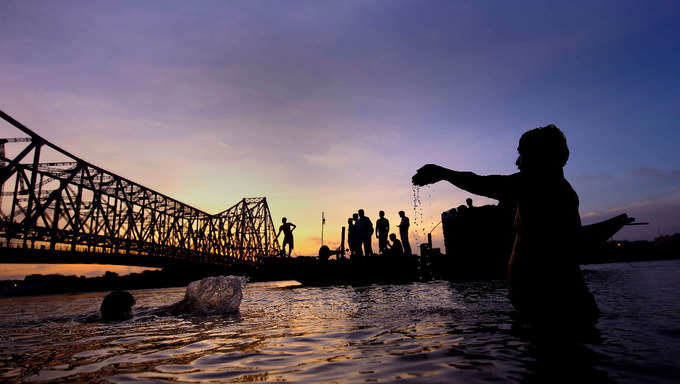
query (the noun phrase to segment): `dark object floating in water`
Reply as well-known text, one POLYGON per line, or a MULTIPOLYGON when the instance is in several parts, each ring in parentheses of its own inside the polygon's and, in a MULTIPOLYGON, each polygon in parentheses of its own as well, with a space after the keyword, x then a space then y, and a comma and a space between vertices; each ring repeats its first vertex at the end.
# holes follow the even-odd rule
POLYGON ((135 303, 135 299, 129 292, 117 290, 110 293, 103 299, 100 309, 103 322, 104 321, 121 321, 131 318, 131 309, 135 303))

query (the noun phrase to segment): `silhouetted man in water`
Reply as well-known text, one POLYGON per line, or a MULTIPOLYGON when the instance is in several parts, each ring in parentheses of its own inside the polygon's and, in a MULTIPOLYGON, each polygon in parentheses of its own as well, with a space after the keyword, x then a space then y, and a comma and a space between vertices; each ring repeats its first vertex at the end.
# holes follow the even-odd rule
POLYGON ((394 233, 393 233, 389 235, 389 237, 392 243, 389 247, 389 252, 391 256, 395 257, 399 257, 403 256, 403 252, 402 243, 399 241, 394 233))
POLYGON ((553 124, 531 130, 521 136, 518 149, 519 156, 516 162, 519 172, 511 175, 496 175, 482 176, 469 172, 460 172, 429 164, 419 169, 412 179, 413 183, 421 186, 445 180, 469 192, 513 204, 515 208, 515 226, 516 234, 508 269, 511 301, 516 309, 526 318, 544 325, 565 322, 587 324, 596 321, 599 311, 592 295, 585 284, 582 274, 576 260, 581 227, 578 196, 564 177, 563 168, 569 156, 566 139, 559 129, 553 124))
POLYGON ((408 232, 410 225, 409 218, 405 216, 405 211, 399 211, 398 213, 401 218, 400 224, 398 225, 400 234, 401 241, 406 255, 411 255, 412 253, 408 237, 408 232))
POLYGON ((103 300, 100 309, 102 321, 119 321, 126 320, 132 317, 131 310, 136 301, 132 295, 126 291, 117 290, 108 294, 103 300))
POLYGON ((376 220, 376 236, 379 241, 379 252, 384 254, 387 249, 387 241, 389 230, 389 221, 383 216, 385 215, 384 211, 379 211, 379 219, 376 220))
POLYGON ((289 258, 294 247, 293 230, 297 227, 292 223, 288 223, 286 217, 282 218, 282 223, 276 236, 277 240, 282 231, 284 234, 284 239, 282 245, 282 250, 285 255, 285 246, 289 245, 288 256, 289 258))
POLYGON ((359 209, 358 212, 357 230, 361 240, 361 245, 363 245, 364 251, 364 255, 369 256, 373 255, 371 241, 374 230, 373 225, 371 221, 364 213, 364 209, 359 209))

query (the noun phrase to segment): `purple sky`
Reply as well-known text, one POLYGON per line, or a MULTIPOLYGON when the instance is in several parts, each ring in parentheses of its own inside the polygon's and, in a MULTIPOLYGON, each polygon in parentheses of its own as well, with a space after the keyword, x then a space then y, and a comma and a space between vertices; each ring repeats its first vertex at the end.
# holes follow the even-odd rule
MULTIPOLYGON (((210 212, 218 212, 246 196, 267 196, 276 224, 283 215, 298 225, 297 254, 315 254, 319 244, 321 210, 328 216, 327 236, 335 243, 348 215, 362 207, 374 221, 380 208, 395 225, 398 209, 413 213, 410 177, 421 164, 435 162, 457 169, 488 173, 513 173, 518 139, 524 130, 555 122, 567 134, 572 156, 564 172, 581 198, 581 213, 586 224, 625 211, 652 225, 624 229, 617 238, 653 238, 659 234, 680 232, 680 28, 680 4, 676 1, 497 2, 485 1, 382 1, 104 2, 4 1, 0 15, 0 108, 56 144, 100 166, 210 212)), ((424 226, 429 231, 443 210, 461 204, 468 194, 440 183, 422 192, 424 226)))

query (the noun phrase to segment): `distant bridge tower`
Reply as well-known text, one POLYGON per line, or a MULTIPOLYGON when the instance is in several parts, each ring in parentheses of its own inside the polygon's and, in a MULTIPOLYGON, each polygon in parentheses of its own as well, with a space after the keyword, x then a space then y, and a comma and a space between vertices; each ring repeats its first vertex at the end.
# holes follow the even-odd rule
POLYGON ((0 139, 0 238, 5 240, 4 246, 74 252, 160 256, 225 265, 259 263, 263 258, 277 256, 280 250, 266 198, 246 198, 221 213, 212 215, 183 203, 82 160, 42 138, 0 110, 0 117, 29 137, 22 138, 0 139), (26 143, 20 148, 4 148, 9 143, 26 143))

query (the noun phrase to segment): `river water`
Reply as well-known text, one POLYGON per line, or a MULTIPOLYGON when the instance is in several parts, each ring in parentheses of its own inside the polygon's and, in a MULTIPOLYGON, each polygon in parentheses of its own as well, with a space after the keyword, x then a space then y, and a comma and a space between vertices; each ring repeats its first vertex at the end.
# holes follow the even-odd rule
POLYGON ((340 286, 321 288, 295 286, 288 282, 248 284, 238 316, 157 316, 148 314, 154 309, 181 299, 184 288, 157 289, 132 291, 137 301, 135 319, 118 323, 81 322, 84 317, 96 315, 104 293, 97 293, 0 299, 0 381, 5 382, 209 382, 478 382, 552 382, 571 379, 619 382, 680 382, 680 260, 584 266, 586 279, 603 312, 595 333, 585 338, 560 337, 560 329, 550 339, 539 338, 516 320, 506 294, 506 284, 500 281, 454 283, 439 281, 404 285, 340 286))

